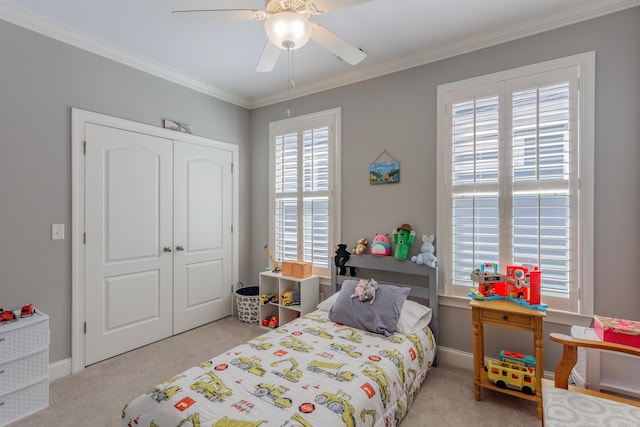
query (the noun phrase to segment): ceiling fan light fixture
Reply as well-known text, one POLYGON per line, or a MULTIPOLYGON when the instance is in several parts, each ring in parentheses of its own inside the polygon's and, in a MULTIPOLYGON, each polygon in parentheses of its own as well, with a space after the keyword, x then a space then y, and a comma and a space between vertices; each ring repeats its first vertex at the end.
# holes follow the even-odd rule
POLYGON ((285 11, 269 16, 265 21, 265 29, 267 36, 271 43, 280 48, 287 50, 289 49, 294 50, 303 47, 309 40, 313 29, 311 23, 304 17, 294 12, 289 11, 285 11))

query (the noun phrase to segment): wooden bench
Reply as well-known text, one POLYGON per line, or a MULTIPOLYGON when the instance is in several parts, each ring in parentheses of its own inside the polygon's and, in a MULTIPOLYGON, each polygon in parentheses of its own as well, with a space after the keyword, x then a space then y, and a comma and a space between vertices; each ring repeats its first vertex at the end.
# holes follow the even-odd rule
POLYGON ((640 357, 640 348, 606 342, 581 339, 561 334, 554 333, 550 334, 551 340, 563 345, 562 357, 555 370, 555 383, 548 380, 543 380, 543 425, 547 427, 563 426, 606 425, 640 425, 640 401, 577 387, 569 386, 569 376, 577 361, 578 347, 612 351, 624 353, 640 357))

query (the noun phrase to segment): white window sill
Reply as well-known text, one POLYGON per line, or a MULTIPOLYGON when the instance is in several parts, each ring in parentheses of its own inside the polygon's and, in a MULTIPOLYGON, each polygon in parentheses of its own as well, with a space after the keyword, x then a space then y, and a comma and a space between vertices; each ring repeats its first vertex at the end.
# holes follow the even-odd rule
MULTIPOLYGON (((547 315, 543 321, 558 324, 570 326, 575 325, 587 327, 591 326, 594 317, 589 315, 584 315, 549 309, 546 311, 547 315)), ((470 309, 469 305, 470 297, 463 297, 443 295, 439 295, 439 305, 464 309, 470 309)))

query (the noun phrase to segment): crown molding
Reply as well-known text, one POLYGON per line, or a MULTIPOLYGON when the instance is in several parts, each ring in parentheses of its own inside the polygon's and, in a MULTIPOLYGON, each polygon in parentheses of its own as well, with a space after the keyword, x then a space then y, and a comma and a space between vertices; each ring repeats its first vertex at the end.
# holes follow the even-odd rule
POLYGON ((169 67, 160 64, 129 50, 53 20, 2 0, 0 4, 0 19, 37 33, 122 64, 160 78, 216 98, 245 108, 249 108, 250 103, 245 99, 207 84, 169 67))
MULTIPOLYGON (((530 20, 524 24, 519 22, 517 26, 502 28, 495 31, 476 35, 454 42, 428 49, 413 55, 360 69, 355 69, 332 79, 328 79, 297 87, 295 92, 290 99, 294 99, 360 82, 431 63, 534 35, 635 7, 640 5, 640 0, 621 0, 597 9, 587 8, 576 14, 574 9, 569 16, 556 16, 551 22, 547 19, 530 20)), ((287 93, 283 92, 251 100, 249 109, 259 108, 287 100, 287 93)))
MULTIPOLYGON (((638 6, 640 0, 615 0, 606 5, 596 8, 585 5, 581 11, 576 12, 575 8, 565 16, 559 15, 550 20, 544 18, 533 20, 510 27, 502 27, 494 31, 476 35, 432 48, 413 55, 380 64, 349 70, 337 77, 316 82, 298 87, 290 99, 298 98, 375 78, 515 40, 638 6)), ((42 16, 36 15, 5 0, 0 0, 0 19, 46 36, 174 83, 247 109, 255 109, 288 100, 288 95, 286 91, 262 97, 247 99, 215 87, 121 47, 42 16)))

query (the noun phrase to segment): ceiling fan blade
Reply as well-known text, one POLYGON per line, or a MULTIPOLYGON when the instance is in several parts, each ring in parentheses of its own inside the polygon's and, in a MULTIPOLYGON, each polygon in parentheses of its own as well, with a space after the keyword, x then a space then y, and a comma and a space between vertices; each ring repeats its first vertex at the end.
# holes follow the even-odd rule
POLYGON ((344 8, 364 3, 371 1, 372 0, 313 0, 313 3, 319 11, 323 12, 323 13, 338 9, 344 8))
POLYGON ((361 62, 366 56, 364 52, 348 43, 327 29, 313 22, 313 30, 311 34, 311 39, 353 66, 361 62))
POLYGON ((273 44, 268 40, 256 66, 256 72, 268 72, 272 71, 282 50, 273 44))
POLYGON ((177 19, 193 21, 198 20, 212 21, 213 20, 262 20, 266 19, 266 14, 263 10, 255 9, 218 9, 214 10, 182 10, 172 11, 172 15, 177 19))

